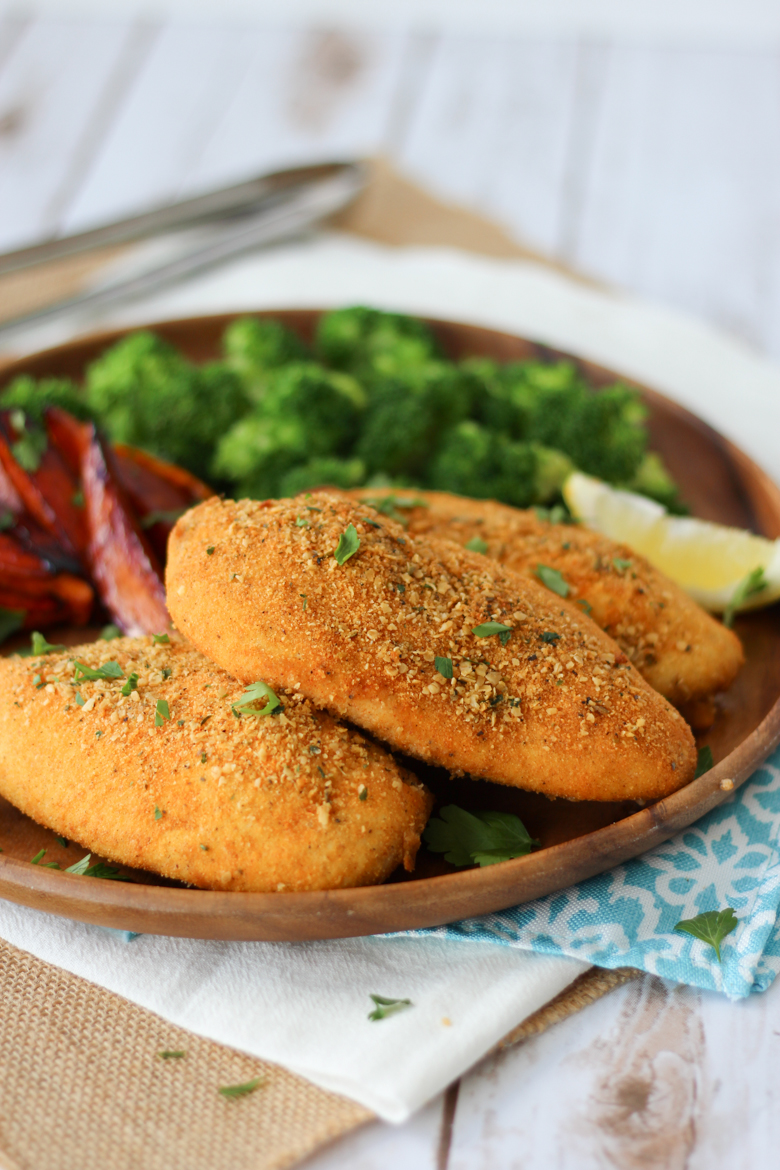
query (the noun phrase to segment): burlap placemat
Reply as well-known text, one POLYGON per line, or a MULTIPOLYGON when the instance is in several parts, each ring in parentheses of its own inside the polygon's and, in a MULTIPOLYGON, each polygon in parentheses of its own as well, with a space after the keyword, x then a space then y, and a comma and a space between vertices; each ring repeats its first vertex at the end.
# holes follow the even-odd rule
MULTIPOLYGON (((274 1170, 294 1165, 323 1145, 371 1120, 374 1114, 355 1103, 319 1089, 287 1071, 188 1033, 119 997, 0 941, 0 1166, 7 1170, 78 1170, 93 1164, 123 1170, 274 1170), (238 1099, 225 1099, 218 1088, 262 1079, 257 1091, 238 1099), (162 1059, 163 1051, 184 1052, 185 1057, 162 1059)), ((333 227, 390 244, 452 246, 493 256, 550 262, 518 244, 492 222, 432 198, 379 161, 373 164, 371 184, 351 208, 333 221, 333 227)), ((48 268, 16 273, 0 279, 0 320, 80 290, 103 263, 119 254, 119 249, 97 256, 75 257, 48 268)), ((641 972, 591 970, 507 1035, 496 1050, 522 1042, 580 1010, 641 972)))
MULTIPOLYGON (((12 1170, 78 1170, 94 1165, 120 1170, 279 1170, 293 1165, 323 1145, 373 1119, 370 1111, 346 1099, 322 1090, 279 1067, 193 1035, 107 991, 0 941, 0 1165, 12 1170), (248 1083, 259 1077, 262 1083, 252 1094, 228 1100, 218 1092, 221 1087, 248 1083), (163 1058, 164 1051, 185 1056, 163 1058)), ((640 972, 590 970, 506 1037, 499 1048, 522 1042, 572 1014, 640 972)))

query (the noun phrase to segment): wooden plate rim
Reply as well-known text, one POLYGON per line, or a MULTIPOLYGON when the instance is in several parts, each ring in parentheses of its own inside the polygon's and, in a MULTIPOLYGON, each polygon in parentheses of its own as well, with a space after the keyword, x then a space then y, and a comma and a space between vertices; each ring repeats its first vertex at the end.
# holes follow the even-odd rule
MULTIPOLYGON (((89 880, 0 855, 0 898, 92 924, 145 933, 211 939, 297 941, 356 936, 437 926, 462 918, 504 910, 595 875, 655 847, 730 797, 780 743, 780 696, 759 726, 711 770, 668 798, 598 830, 501 865, 388 885, 296 893, 248 893, 211 891, 89 880)), ((153 322, 94 333, 15 360, 0 368, 3 383, 34 361, 68 355, 95 344, 110 344, 133 329, 216 327, 242 315, 236 312, 153 322)), ((780 510, 780 489, 742 450, 684 407, 634 380, 629 380, 668 411, 710 437, 758 482, 760 490, 780 510)), ((527 342, 518 335, 429 318, 433 327, 479 331, 500 339, 527 342)), ((320 314, 323 309, 263 310, 256 315, 281 318, 320 314)), ((559 350, 542 347, 614 378, 619 375, 559 350)))

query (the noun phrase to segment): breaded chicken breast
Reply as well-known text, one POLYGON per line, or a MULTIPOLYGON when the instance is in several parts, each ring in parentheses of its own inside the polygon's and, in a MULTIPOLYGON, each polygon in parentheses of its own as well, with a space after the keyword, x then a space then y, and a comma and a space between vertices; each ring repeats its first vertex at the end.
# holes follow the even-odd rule
POLYGON ((110 859, 205 888, 248 891, 295 891, 348 887, 382 882, 402 862, 411 869, 432 804, 429 793, 384 750, 315 708, 300 693, 243 687, 175 634, 158 644, 149 636, 90 644, 37 658, 0 659, 0 794, 36 821, 110 859))
POLYGON ((555 796, 593 800, 653 799, 673 791, 693 778, 697 758, 693 738, 681 716, 643 680, 614 643, 580 611, 527 578, 445 541, 410 536, 398 523, 339 494, 322 492, 274 502, 208 500, 179 519, 169 542, 166 600, 175 623, 202 651, 241 680, 262 677, 276 685, 299 688, 313 702, 362 726, 403 752, 448 769, 555 796))
POLYGON ((681 588, 628 547, 579 525, 552 524, 531 510, 519 510, 506 505, 435 492, 371 491, 350 492, 352 498, 379 501, 389 498, 400 501, 410 534, 450 539, 462 547, 474 541, 483 553, 514 571, 538 579, 540 566, 555 569, 562 575, 570 600, 584 602, 591 618, 615 640, 652 687, 678 706, 701 700, 730 686, 745 661, 739 637, 697 605, 681 588), (420 501, 414 507, 403 506, 408 501, 420 501))

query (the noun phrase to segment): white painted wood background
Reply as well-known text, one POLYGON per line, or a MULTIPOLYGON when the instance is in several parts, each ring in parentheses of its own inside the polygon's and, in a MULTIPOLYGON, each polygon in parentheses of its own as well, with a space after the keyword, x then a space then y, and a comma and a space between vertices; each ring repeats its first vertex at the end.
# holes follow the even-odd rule
MULTIPOLYGON (((591 41, 499 36, 188 24, 172 21, 22 19, 0 1, 0 251, 41 235, 78 228, 154 202, 284 164, 380 151, 429 188, 496 218, 528 244, 592 275, 698 314, 780 359, 780 56, 774 48, 664 48, 591 41)), ((310 1170, 598 1170, 769 1170, 780 1164, 780 988, 737 1005, 648 978, 618 991, 542 1036, 487 1062, 404 1127, 371 1126, 310 1161, 310 1170)))

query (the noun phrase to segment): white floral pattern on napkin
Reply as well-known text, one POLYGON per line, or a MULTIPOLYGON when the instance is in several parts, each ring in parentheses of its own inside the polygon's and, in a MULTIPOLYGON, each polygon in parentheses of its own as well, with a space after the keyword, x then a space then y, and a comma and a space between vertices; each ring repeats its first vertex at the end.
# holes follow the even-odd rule
POLYGON ((638 858, 567 889, 511 909, 412 934, 434 933, 448 937, 496 942, 541 953, 572 956, 606 968, 632 966, 683 983, 720 991, 736 999, 766 989, 780 971, 780 931, 777 920, 780 898, 780 748, 731 798, 679 835, 638 858), (721 943, 721 964, 710 946, 686 933, 673 931, 677 921, 728 906, 735 908, 739 927, 721 943))

